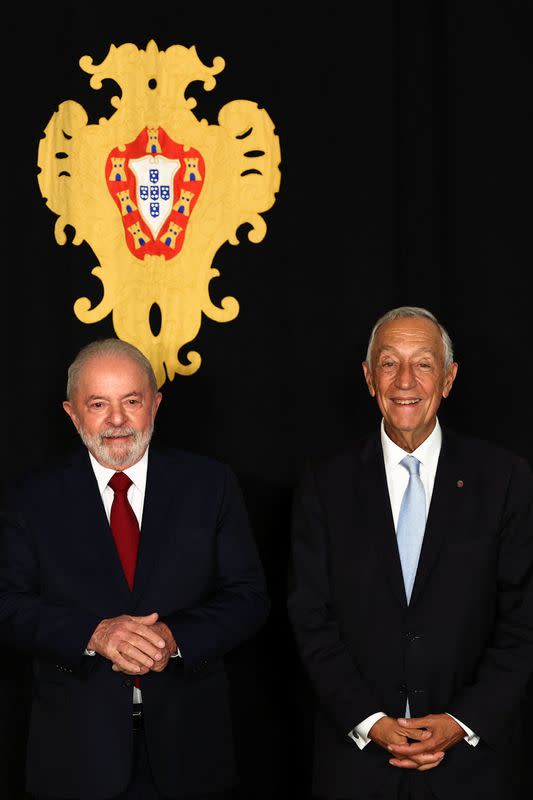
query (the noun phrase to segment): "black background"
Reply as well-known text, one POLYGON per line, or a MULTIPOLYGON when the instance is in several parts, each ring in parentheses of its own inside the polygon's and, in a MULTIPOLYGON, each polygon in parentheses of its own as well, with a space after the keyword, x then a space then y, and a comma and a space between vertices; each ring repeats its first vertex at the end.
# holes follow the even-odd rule
MULTIPOLYGON (((212 93, 192 85, 199 115, 216 124, 218 109, 233 99, 251 99, 268 110, 281 142, 281 187, 274 207, 263 215, 269 228, 260 245, 248 243, 243 225, 238 246, 224 245, 214 260, 222 275, 210 285, 213 299, 233 294, 242 306, 237 320, 222 325, 205 318, 193 346, 204 358, 198 373, 165 383, 155 437, 172 445, 205 453, 230 463, 241 481, 272 594, 273 612, 266 628, 230 656, 242 798, 308 798, 311 752, 311 705, 285 616, 285 582, 292 492, 304 460, 326 453, 379 423, 379 413, 365 390, 360 369, 370 328, 381 313, 402 303, 430 308, 450 330, 460 367, 454 389, 439 415, 444 424, 503 444, 533 462, 531 325, 532 219, 531 31, 525 2, 385 1, 351 3, 351 20, 338 4, 294 7, 288 20, 288 5, 203 4, 55 3, 29 9, 12 7, 4 21, 5 66, 4 71, 4 160, 8 168, 4 222, 4 394, 7 444, 3 461, 3 484, 27 468, 58 458, 77 441, 61 408, 67 366, 82 344, 114 333, 110 317, 86 326, 73 315, 73 301, 86 294, 96 303, 101 295, 100 282, 89 274, 97 262, 88 244, 57 246, 53 234, 55 215, 46 208, 37 184, 37 145, 57 104, 71 98, 86 108, 92 123, 113 112, 108 100, 118 89, 110 80, 97 92, 77 63, 83 54, 101 63, 110 45, 131 42, 144 49, 151 38, 162 51, 173 44, 194 45, 206 65, 219 55, 227 62, 212 93)), ((21 769, 13 759, 10 768, 16 778, 21 769)), ((19 720, 9 717, 12 732, 19 720)))

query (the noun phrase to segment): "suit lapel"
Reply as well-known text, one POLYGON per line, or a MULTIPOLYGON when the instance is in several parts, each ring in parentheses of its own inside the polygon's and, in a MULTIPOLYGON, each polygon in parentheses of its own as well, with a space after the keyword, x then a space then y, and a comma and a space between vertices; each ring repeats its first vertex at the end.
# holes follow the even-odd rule
MULTIPOLYGON (((458 481, 465 477, 465 466, 455 436, 450 432, 443 432, 443 440, 421 552, 410 604, 414 604, 422 592, 442 548, 448 537, 457 530, 466 495, 458 487, 458 481)), ((407 604, 395 529, 391 510, 380 438, 377 434, 366 442, 361 451, 361 471, 359 480, 355 479, 355 484, 359 492, 359 501, 364 517, 369 520, 369 529, 386 577, 395 595, 403 605, 407 604)))
POLYGON ((129 589, 106 515, 94 473, 86 450, 75 453, 66 466, 64 477, 65 515, 72 520, 68 527, 76 534, 76 549, 87 565, 95 564, 95 570, 102 575, 99 590, 112 601, 117 601, 117 592, 121 593, 123 609, 136 609, 149 579, 153 578, 159 560, 166 551, 165 542, 173 528, 168 523, 171 513, 171 506, 174 502, 175 487, 166 467, 167 457, 151 447, 149 453, 148 469, 138 557, 133 592, 129 589))
POLYGON ((416 577, 411 598, 411 605, 415 602, 421 593, 434 566, 444 543, 459 527, 458 522, 464 496, 458 489, 458 482, 464 475, 464 466, 452 434, 443 434, 443 441, 437 469, 436 475, 416 577))
POLYGON ((74 454, 67 464, 64 473, 64 508, 65 520, 71 520, 67 526, 68 530, 76 539, 76 550, 89 568, 94 563, 96 572, 101 575, 99 590, 103 594, 115 599, 117 591, 123 594, 125 602, 129 595, 129 590, 115 545, 96 480, 87 451, 84 450, 74 454))
POLYGON ((158 561, 166 551, 165 542, 173 528, 167 523, 171 515, 171 507, 176 490, 174 482, 165 466, 166 459, 164 454, 151 447, 148 458, 148 468, 138 558, 133 591, 133 604, 137 606, 146 587, 149 579, 153 577, 158 561))
POLYGON ((368 440, 361 452, 360 479, 356 484, 360 493, 359 501, 363 510, 363 518, 367 520, 372 542, 376 549, 378 558, 383 567, 384 574, 399 602, 406 605, 406 598, 388 490, 382 450, 379 433, 368 440))

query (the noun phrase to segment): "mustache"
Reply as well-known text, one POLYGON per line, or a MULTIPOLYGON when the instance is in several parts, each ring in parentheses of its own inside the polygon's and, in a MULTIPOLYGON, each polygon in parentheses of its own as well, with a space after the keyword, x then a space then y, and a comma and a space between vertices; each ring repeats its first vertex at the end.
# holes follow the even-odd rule
POLYGON ((122 427, 120 428, 110 428, 100 433, 99 436, 100 440, 102 441, 106 439, 113 439, 128 436, 137 437, 137 432, 134 428, 130 427, 122 427))

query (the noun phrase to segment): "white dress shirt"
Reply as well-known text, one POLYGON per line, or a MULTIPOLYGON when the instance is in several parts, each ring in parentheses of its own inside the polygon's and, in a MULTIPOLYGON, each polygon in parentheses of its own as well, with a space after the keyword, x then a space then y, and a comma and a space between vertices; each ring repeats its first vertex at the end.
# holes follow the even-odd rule
MULTIPOLYGON (((383 452, 388 490, 394 524, 396 531, 401 504, 409 479, 409 473, 400 463, 407 453, 392 441, 385 432, 384 421, 381 421, 381 441, 383 452)), ((435 427, 432 432, 422 444, 412 453, 420 462, 420 477, 425 491, 426 501, 426 519, 429 510, 442 441, 442 431, 437 418, 435 427)), ((371 741, 368 734, 373 725, 381 718, 387 715, 380 711, 371 715, 360 723, 348 734, 361 750, 371 741)), ((479 741, 479 737, 470 729, 459 720, 453 717, 465 731, 465 740, 474 747, 479 741)))
MULTIPOLYGON (((122 471, 131 479, 132 483, 127 492, 127 497, 141 528, 146 484, 148 459, 148 448, 141 459, 132 466, 122 471)), ((105 467, 98 462, 90 452, 89 455, 91 463, 97 482, 107 518, 109 523, 114 493, 108 483, 117 470, 105 467)), ((133 691, 133 702, 138 703, 142 702, 141 690, 134 686, 133 691)), ((94 655, 94 651, 85 650, 85 655, 94 655)))
MULTIPOLYGON (((133 481, 127 492, 128 500, 137 518, 139 525, 141 529, 147 473, 148 459, 148 447, 143 456, 137 463, 122 471, 133 481)), ((114 495, 114 493, 108 483, 117 470, 105 467, 98 462, 90 452, 89 454, 91 463, 98 485, 104 506, 108 521, 110 520, 110 513, 114 495)))

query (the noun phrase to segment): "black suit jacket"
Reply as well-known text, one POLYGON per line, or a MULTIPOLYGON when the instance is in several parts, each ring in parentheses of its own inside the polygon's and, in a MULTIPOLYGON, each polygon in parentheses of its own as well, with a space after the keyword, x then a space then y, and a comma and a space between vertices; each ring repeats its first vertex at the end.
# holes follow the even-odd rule
POLYGON ((414 777, 427 780, 439 800, 510 800, 517 774, 514 758, 520 744, 519 711, 527 682, 533 671, 533 479, 526 462, 495 446, 445 431, 416 579, 410 604, 406 603, 379 434, 370 437, 343 453, 306 469, 295 499, 289 609, 297 644, 318 700, 314 765, 314 787, 317 794, 347 798, 394 797, 401 770, 388 765, 388 753, 372 742, 361 751, 346 734, 373 712, 382 711, 393 717, 403 716, 407 696, 413 716, 450 712, 482 737, 475 749, 463 740, 448 752, 440 766, 414 777))
POLYGON ((265 621, 269 607, 262 568, 236 479, 229 468, 213 460, 177 451, 161 451, 150 447, 138 562, 133 593, 127 586, 86 450, 78 453, 60 467, 32 477, 19 486, 3 527, 0 555, 0 642, 33 656, 32 704, 28 746, 27 781, 30 792, 85 799, 112 796, 124 790, 130 777, 132 753, 132 681, 123 674, 113 672, 107 659, 81 655, 99 620, 123 614, 142 615, 157 611, 172 631, 183 657, 172 659, 164 672, 142 676, 146 739, 154 776, 162 795, 171 797, 220 790, 235 780, 227 680, 223 660, 225 654, 255 632, 265 621))

